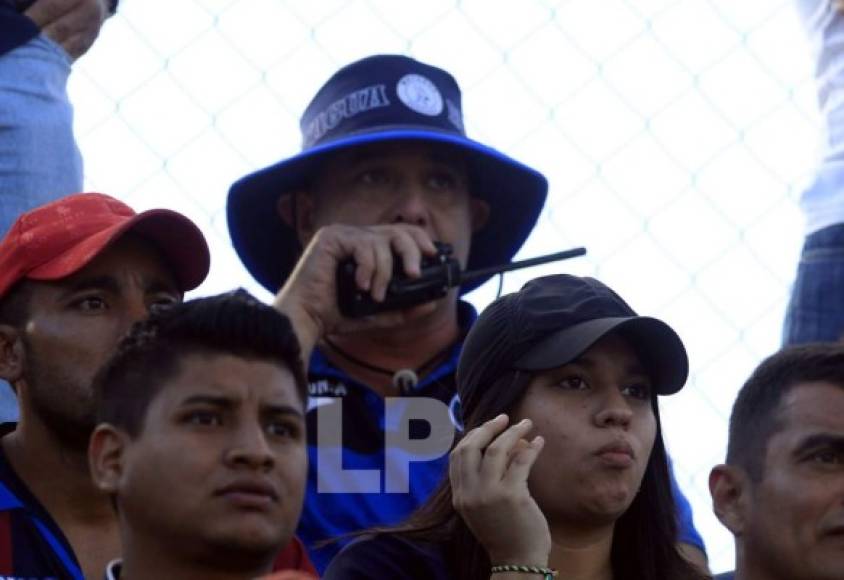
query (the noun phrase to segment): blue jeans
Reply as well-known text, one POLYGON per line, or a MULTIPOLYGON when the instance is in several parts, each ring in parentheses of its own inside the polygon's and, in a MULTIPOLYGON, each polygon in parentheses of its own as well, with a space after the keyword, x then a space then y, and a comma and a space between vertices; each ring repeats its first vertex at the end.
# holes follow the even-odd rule
MULTIPOLYGON (((70 58, 60 46, 42 35, 0 57, 0 237, 4 236, 12 224, 21 213, 52 200, 82 190, 82 159, 73 134, 73 111, 68 99, 66 87, 71 67, 70 58)), ((0 380, 0 421, 14 420, 17 416, 17 404, 11 389, 0 380)))
POLYGON ((844 332, 844 224, 835 224, 809 235, 805 240, 791 297, 786 313, 783 334, 783 345, 800 344, 810 342, 840 340, 844 332))
POLYGON ((52 200, 82 190, 82 159, 73 134, 73 111, 68 99, 66 88, 71 64, 70 59, 62 48, 42 35, 0 57, 0 236, 4 236, 14 221, 21 213, 52 200))

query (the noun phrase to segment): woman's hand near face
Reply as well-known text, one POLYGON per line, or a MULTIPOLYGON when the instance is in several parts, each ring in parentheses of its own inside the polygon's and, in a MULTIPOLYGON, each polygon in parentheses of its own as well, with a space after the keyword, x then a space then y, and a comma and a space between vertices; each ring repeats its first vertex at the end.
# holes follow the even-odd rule
POLYGON ((507 415, 501 415, 468 433, 451 452, 449 470, 454 506, 481 545, 485 548, 493 564, 518 564, 546 566, 551 546, 550 532, 546 519, 530 494, 527 483, 529 473, 545 441, 539 435, 529 442, 524 438, 533 426, 528 418, 508 428, 507 415))

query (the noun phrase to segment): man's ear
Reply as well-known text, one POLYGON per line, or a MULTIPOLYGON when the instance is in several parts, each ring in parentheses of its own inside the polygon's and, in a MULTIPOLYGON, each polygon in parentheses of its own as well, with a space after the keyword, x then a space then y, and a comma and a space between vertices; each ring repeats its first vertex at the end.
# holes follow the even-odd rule
POLYGON ((479 232, 486 224, 490 214, 490 209, 489 204, 485 201, 475 197, 470 198, 470 211, 472 232, 479 232))
POLYGON ((289 226, 295 229, 302 247, 306 246, 308 242, 315 232, 314 203, 312 196, 308 192, 302 191, 297 191, 282 195, 276 202, 276 210, 281 219, 289 226))
POLYGON ((10 325, 0 324, 0 377, 11 384, 13 384, 20 379, 24 371, 25 365, 25 351, 21 337, 18 329, 10 325))
POLYGON ((741 536, 744 531, 749 514, 752 490, 749 477, 743 470, 735 466, 720 464, 712 468, 709 477, 709 486, 713 504, 713 511, 722 524, 730 530, 734 536, 741 536))
POLYGON ((130 441, 127 433, 107 423, 101 423, 96 427, 89 440, 88 453, 89 466, 93 482, 98 489, 106 493, 113 494, 117 492, 124 470, 124 464, 127 448, 130 441))

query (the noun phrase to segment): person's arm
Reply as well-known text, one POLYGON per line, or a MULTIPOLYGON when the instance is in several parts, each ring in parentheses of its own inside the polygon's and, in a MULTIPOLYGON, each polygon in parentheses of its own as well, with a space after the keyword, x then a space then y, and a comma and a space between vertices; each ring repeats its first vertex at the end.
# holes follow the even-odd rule
POLYGON ((63 47, 74 61, 88 51, 95 41, 106 18, 110 16, 117 3, 112 0, 37 0, 23 13, 39 27, 44 34, 63 47))

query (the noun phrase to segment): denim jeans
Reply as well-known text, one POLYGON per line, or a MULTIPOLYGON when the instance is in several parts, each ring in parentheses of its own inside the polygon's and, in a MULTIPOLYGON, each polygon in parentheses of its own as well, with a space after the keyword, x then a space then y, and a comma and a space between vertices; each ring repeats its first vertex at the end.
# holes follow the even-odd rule
POLYGON ((785 318, 783 334, 783 345, 799 344, 820 341, 838 341, 844 334, 844 224, 836 224, 809 235, 805 240, 797 273, 785 318))
MULTIPOLYGON (((73 112, 67 96, 67 82, 71 67, 70 58, 60 46, 42 35, 19 47, 0 56, 0 236, 4 236, 14 221, 21 213, 52 200, 82 190, 82 159, 73 134, 73 112)), ((17 418, 17 404, 13 393, 6 383, 0 380, 0 422, 17 418)))
POLYGON ((73 111, 68 99, 66 88, 70 67, 70 59, 61 47, 42 35, 0 57, 0 236, 4 236, 19 214, 56 198, 82 191, 82 159, 73 135, 73 111))

